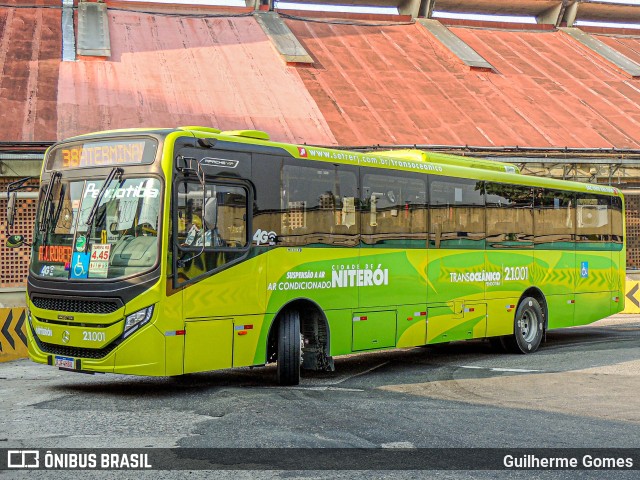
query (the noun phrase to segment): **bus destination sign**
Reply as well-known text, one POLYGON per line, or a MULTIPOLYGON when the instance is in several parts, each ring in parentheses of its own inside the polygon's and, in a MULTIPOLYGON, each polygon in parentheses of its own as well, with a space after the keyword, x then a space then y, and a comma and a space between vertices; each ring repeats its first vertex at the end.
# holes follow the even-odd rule
POLYGON ((138 138, 127 140, 110 140, 97 142, 96 141, 57 147, 48 164, 50 170, 59 170, 79 168, 114 166, 130 164, 141 164, 152 163, 155 157, 157 144, 155 140, 138 138))

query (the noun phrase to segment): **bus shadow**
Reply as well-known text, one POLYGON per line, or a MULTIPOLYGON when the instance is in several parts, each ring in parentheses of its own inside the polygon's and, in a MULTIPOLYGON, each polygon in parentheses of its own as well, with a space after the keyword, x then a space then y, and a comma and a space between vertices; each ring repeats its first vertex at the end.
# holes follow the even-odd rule
POLYGON ((275 365, 271 366, 248 368, 240 368, 167 377, 122 376, 109 374, 105 375, 97 375, 85 382, 63 383, 50 387, 56 391, 63 392, 107 394, 122 397, 138 397, 143 394, 147 397, 170 396, 191 390, 197 390, 235 388, 256 388, 274 386, 276 381, 275 365))
POLYGON ((338 381, 340 385, 354 387, 375 383, 381 386, 402 383, 406 384, 443 381, 488 378, 508 376, 570 372, 614 366, 638 360, 637 352, 640 345, 640 323, 627 325, 575 327, 551 331, 536 353, 528 355, 509 353, 495 347, 487 340, 474 340, 432 345, 410 349, 373 353, 336 359, 336 369, 344 378, 338 381), (376 380, 369 380, 374 375, 376 380))
MULTIPOLYGON (((538 351, 530 355, 506 353, 492 346, 488 340, 472 340, 404 349, 359 353, 335 358, 336 372, 303 371, 299 388, 320 390, 324 388, 337 389, 354 386, 368 388, 396 383, 416 383, 449 379, 482 378, 540 372, 553 373, 585 369, 584 356, 574 354, 581 351, 589 354, 588 367, 603 367, 637 359, 637 348, 640 344, 640 324, 628 324, 617 326, 597 326, 577 327, 551 331, 538 351)), ((143 395, 150 399, 169 397, 196 391, 209 391, 213 393, 230 389, 261 389, 286 388, 277 386, 275 364, 258 367, 247 367, 169 377, 153 377, 97 375, 83 382, 64 383, 49 387, 59 392, 93 394, 138 398, 143 395)))

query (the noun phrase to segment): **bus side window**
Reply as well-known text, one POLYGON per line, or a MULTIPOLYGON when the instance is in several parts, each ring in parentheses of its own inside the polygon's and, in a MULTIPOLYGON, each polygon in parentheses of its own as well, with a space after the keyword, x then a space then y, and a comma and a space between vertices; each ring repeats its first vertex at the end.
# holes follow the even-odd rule
POLYGON ((486 182, 485 186, 486 192, 486 208, 487 248, 533 248, 533 192, 531 187, 490 182, 486 182))
POLYGON ((438 248, 451 248, 485 249, 485 213, 484 182, 480 181, 446 177, 432 175, 429 182, 430 246, 438 248))
POLYGON ((427 209, 426 202, 427 195, 426 176, 407 172, 399 172, 395 171, 387 172, 383 175, 372 169, 363 170, 362 181, 361 227, 362 242, 366 245, 403 248, 425 248, 427 236, 427 209))
POLYGON ((180 183, 178 189, 177 222, 177 234, 178 244, 182 246, 188 246, 195 242, 195 232, 202 229, 202 187, 197 183, 185 182, 180 183))
POLYGON ((554 249, 573 250, 575 243, 575 230, 576 202, 575 193, 569 192, 538 188, 535 192, 534 224, 535 228, 535 249, 554 249))
POLYGON ((577 195, 576 214, 576 249, 583 250, 610 250, 609 241, 612 234, 612 229, 611 222, 612 216, 610 211, 611 207, 611 197, 601 195, 581 193, 577 195))
POLYGON ((227 184, 207 183, 205 190, 204 203, 201 183, 194 181, 186 181, 179 184, 176 218, 177 224, 177 239, 180 250, 180 258, 189 260, 184 267, 179 268, 179 275, 182 280, 190 280, 241 258, 246 254, 249 241, 247 229, 248 193, 246 187, 227 184))
POLYGON ((622 203, 622 199, 619 197, 611 197, 611 209, 610 213, 611 217, 611 250, 618 251, 622 250, 623 238, 623 224, 622 203))
POLYGON ((244 248, 247 244, 246 220, 247 210, 247 191, 242 187, 226 185, 208 184, 206 190, 203 220, 203 203, 202 188, 199 183, 185 182, 179 185, 177 218, 178 222, 178 240, 180 245, 184 247, 200 246, 211 247, 244 248))
POLYGON ((356 214, 357 180, 355 170, 349 166, 310 162, 299 163, 284 164, 280 189, 282 215, 278 234, 279 244, 287 246, 324 245, 356 246, 358 239, 358 219, 356 214))

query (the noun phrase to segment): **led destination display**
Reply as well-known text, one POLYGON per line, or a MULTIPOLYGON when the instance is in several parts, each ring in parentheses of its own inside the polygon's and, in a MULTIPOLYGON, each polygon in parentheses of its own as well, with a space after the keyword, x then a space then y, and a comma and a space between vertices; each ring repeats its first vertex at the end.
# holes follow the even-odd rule
POLYGON ((157 144, 156 140, 136 138, 128 140, 119 140, 95 141, 59 147, 53 152, 48 163, 48 170, 63 170, 77 168, 113 166, 131 164, 145 164, 153 162, 156 154, 157 144))

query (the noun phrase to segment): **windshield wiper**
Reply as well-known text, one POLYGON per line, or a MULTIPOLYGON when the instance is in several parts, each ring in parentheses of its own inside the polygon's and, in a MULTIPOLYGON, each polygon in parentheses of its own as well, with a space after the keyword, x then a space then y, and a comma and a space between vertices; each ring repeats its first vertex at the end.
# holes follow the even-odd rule
POLYGON ((57 207, 53 216, 53 224, 54 228, 58 226, 60 216, 64 202, 64 198, 66 190, 66 186, 63 184, 61 184, 60 191, 57 201, 58 201, 57 207))
POLYGON ((122 179, 123 169, 118 167, 114 167, 109 174, 104 183, 102 187, 98 193, 95 203, 93 205, 86 222, 86 226, 91 226, 100 204, 101 200, 109 186, 115 177, 118 176, 122 179))
MULTIPOLYGON (((44 233, 48 232, 48 230, 51 218, 53 212, 50 211, 51 202, 53 201, 53 189, 55 185, 60 181, 61 177, 61 173, 57 171, 52 171, 51 178, 46 190, 44 198, 44 203, 42 206, 40 222, 39 227, 39 232, 44 233)), ((46 236, 44 241, 46 242, 46 236)))

